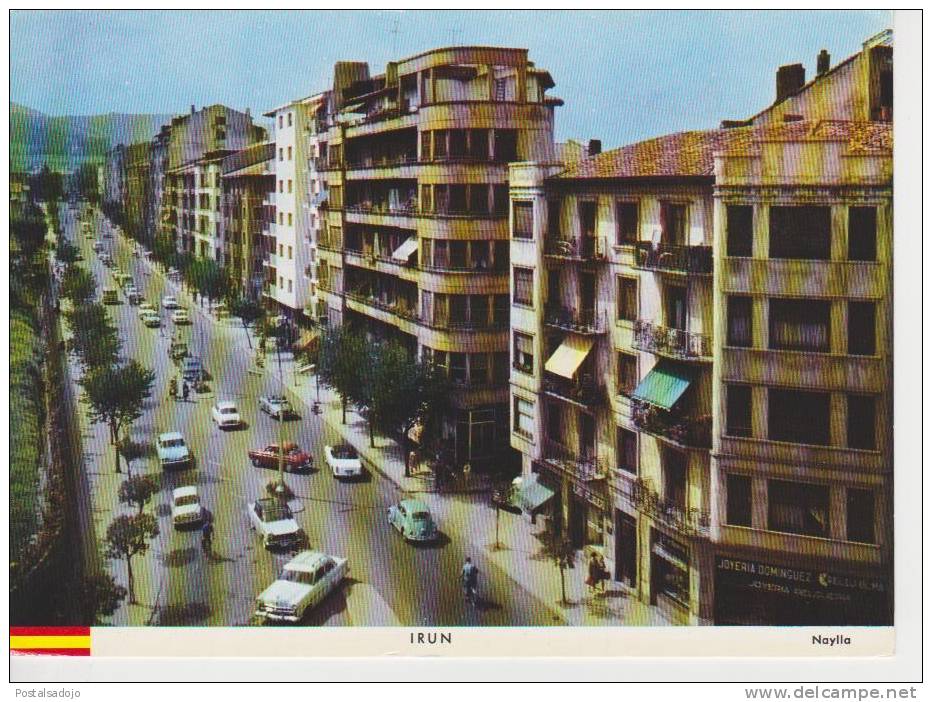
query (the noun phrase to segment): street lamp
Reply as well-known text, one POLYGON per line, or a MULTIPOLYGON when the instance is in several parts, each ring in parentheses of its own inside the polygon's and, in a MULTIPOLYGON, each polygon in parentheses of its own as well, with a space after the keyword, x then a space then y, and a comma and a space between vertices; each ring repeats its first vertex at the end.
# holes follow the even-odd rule
MULTIPOLYGON (((284 439, 283 434, 284 426, 284 414, 280 408, 278 419, 279 423, 278 434, 278 463, 279 483, 275 490, 276 494, 281 498, 285 495, 287 490, 284 480, 284 439)), ((281 322, 277 325, 276 347, 279 375, 279 379, 281 387, 282 397, 285 398, 285 386, 283 376, 281 357, 281 351, 283 326, 281 322)))

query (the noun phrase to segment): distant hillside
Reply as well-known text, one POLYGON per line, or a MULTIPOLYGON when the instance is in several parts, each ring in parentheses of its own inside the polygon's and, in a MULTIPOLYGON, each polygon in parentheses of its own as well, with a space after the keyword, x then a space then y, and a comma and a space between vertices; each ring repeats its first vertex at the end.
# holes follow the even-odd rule
POLYGON ((103 162, 107 150, 118 144, 152 140, 162 125, 171 121, 172 114, 133 114, 111 113, 103 115, 50 116, 11 101, 11 140, 10 149, 11 171, 32 171, 47 163, 55 170, 71 171, 85 161, 103 162))

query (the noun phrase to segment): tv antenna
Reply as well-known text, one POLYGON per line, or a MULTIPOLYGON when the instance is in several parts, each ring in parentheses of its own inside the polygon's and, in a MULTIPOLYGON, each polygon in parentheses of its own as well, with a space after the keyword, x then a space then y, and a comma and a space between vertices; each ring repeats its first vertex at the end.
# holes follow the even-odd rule
POLYGON ((393 20, 392 27, 389 31, 392 36, 392 56, 393 60, 396 57, 398 49, 397 48, 397 42, 399 31, 399 21, 397 17, 393 20))

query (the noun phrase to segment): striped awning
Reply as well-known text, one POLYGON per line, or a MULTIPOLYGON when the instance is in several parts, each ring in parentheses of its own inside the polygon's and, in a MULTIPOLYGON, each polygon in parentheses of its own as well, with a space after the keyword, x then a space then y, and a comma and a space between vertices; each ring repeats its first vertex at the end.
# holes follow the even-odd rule
POLYGON ((694 373, 691 367, 684 364, 678 364, 671 361, 661 360, 656 364, 635 389, 632 395, 634 399, 640 400, 665 410, 670 410, 687 389, 694 379, 694 373))
POLYGON ((564 340, 545 364, 545 370, 568 379, 572 380, 579 367, 583 362, 593 346, 593 339, 570 334, 564 340))

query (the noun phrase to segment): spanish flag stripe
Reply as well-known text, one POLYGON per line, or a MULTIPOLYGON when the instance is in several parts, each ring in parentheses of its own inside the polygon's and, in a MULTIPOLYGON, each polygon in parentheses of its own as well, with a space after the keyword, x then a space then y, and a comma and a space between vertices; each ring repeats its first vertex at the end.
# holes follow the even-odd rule
POLYGON ((90 627, 86 626, 15 626, 10 628, 10 636, 90 636, 90 627))
POLYGON ((38 648, 36 649, 16 649, 11 651, 11 655, 41 655, 48 656, 52 655, 67 656, 90 656, 90 648, 62 648, 58 649, 52 648, 38 648))
POLYGON ((51 648, 59 649, 72 648, 89 648, 91 643, 91 636, 10 636, 10 647, 16 649, 28 649, 51 648))

